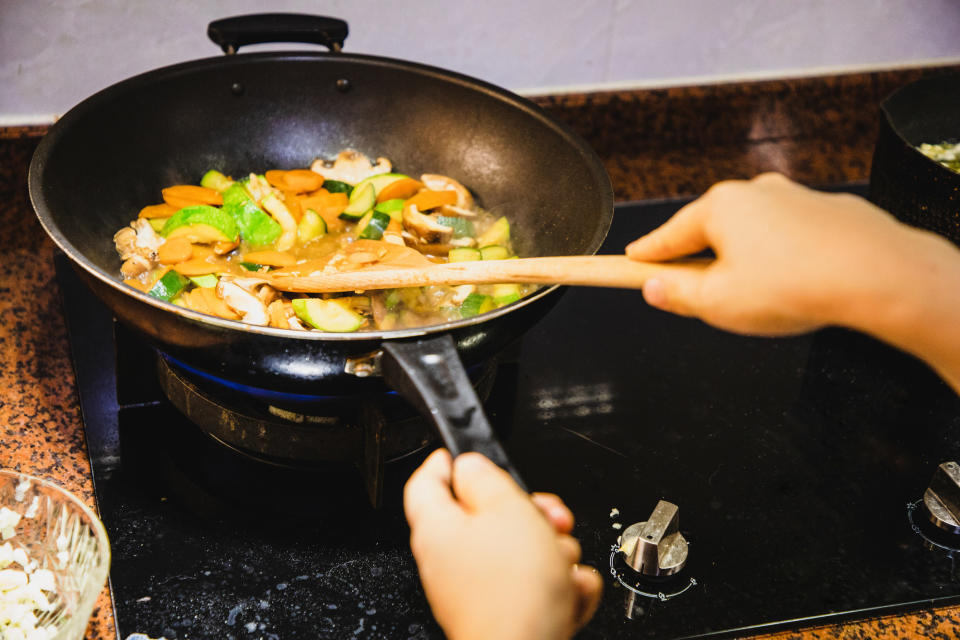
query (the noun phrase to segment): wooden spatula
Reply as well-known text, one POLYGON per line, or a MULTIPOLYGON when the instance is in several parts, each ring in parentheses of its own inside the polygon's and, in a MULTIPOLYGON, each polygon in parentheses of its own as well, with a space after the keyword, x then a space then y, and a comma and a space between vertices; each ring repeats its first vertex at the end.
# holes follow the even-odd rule
MULTIPOLYGON (((640 289, 649 278, 665 269, 663 264, 638 262, 619 255, 546 257, 447 263, 435 263, 415 249, 379 241, 360 240, 327 257, 271 272, 265 276, 272 286, 283 291, 311 293, 355 291, 418 286, 499 283, 558 284, 640 289)), ((700 261, 682 262, 684 268, 701 269, 709 262, 700 261)))

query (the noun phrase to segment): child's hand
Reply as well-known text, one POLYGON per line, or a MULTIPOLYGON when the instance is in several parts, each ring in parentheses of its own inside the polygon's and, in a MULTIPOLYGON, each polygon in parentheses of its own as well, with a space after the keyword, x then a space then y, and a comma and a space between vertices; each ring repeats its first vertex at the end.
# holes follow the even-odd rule
POLYGON ((645 261, 673 260, 711 247, 718 258, 703 269, 678 266, 647 282, 643 295, 653 307, 696 317, 718 327, 742 333, 774 335, 797 333, 833 323, 865 329, 862 315, 885 311, 922 258, 933 235, 915 231, 860 197, 844 194, 828 194, 808 189, 778 174, 765 174, 749 181, 729 181, 717 184, 659 228, 627 246, 628 257, 645 261))
POLYGON ((573 528, 573 516, 558 498, 550 494, 527 495, 513 482, 509 475, 480 454, 470 453, 459 456, 452 464, 447 450, 437 450, 412 476, 405 487, 405 511, 411 527, 411 544, 426 594, 436 619, 451 640, 490 639, 550 640, 568 638, 594 614, 603 585, 595 569, 577 564, 580 558, 580 544, 568 534, 573 528))

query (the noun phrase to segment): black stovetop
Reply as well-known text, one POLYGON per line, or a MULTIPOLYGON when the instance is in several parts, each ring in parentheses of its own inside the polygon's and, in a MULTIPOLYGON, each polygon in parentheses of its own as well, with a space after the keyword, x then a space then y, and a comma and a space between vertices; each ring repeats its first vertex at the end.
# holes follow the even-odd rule
MULTIPOLYGON (((911 358, 860 335, 833 329, 787 340, 738 337, 646 307, 637 291, 568 289, 557 306, 523 338, 517 360, 501 366, 487 408, 509 454, 533 489, 558 492, 574 510, 585 559, 608 575, 608 556, 620 532, 611 526, 645 520, 660 498, 679 504, 681 529, 690 542, 690 562, 668 591, 695 578, 697 585, 669 602, 642 599, 631 620, 624 618, 624 590, 608 577, 603 603, 582 638, 671 638, 756 632, 960 601, 960 585, 949 553, 927 548, 908 522, 907 505, 919 498, 938 463, 960 456, 960 400, 927 369, 911 358)), ((79 283, 61 255, 58 264, 100 513, 113 543, 112 583, 120 638, 135 632, 170 638, 441 638, 420 589, 400 505, 400 486, 419 456, 388 465, 383 508, 369 508, 360 480, 341 470, 296 471, 251 462, 203 436, 161 398, 148 348, 120 330, 120 384, 117 390, 111 316, 79 283)), ((665 220, 682 201, 619 205, 604 252, 621 252, 626 243, 665 220)))

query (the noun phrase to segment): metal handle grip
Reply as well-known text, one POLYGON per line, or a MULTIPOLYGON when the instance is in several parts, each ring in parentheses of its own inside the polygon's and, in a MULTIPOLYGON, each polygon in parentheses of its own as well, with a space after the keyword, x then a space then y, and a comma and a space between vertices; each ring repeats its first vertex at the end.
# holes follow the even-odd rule
POLYGON ((348 34, 348 26, 345 21, 335 18, 303 14, 282 13, 244 15, 225 18, 209 23, 207 32, 208 37, 228 54, 234 54, 242 45, 283 42, 305 43, 322 45, 333 51, 340 51, 348 34))
POLYGON ((459 358, 452 337, 446 336, 413 342, 384 342, 381 366, 385 380, 417 408, 423 416, 431 420, 439 432, 443 443, 453 456, 472 451, 479 452, 510 473, 514 480, 526 491, 525 485, 511 463, 492 430, 478 398, 459 358))

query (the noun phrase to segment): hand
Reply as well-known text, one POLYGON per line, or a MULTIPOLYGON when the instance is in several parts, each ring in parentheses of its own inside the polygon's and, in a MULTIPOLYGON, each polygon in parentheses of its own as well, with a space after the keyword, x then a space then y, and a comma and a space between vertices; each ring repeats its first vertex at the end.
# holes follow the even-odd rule
POLYGON ((411 528, 411 545, 428 601, 439 624, 451 640, 496 639, 550 640, 568 638, 590 619, 596 609, 603 586, 599 574, 590 567, 576 564, 580 557, 580 544, 569 534, 573 526, 573 516, 559 498, 550 494, 535 494, 532 499, 515 484, 508 474, 478 453, 466 453, 451 462, 449 453, 442 449, 432 453, 406 484, 404 498, 406 515, 411 528))
POLYGON ((845 194, 828 194, 805 188, 778 174, 765 174, 749 181, 730 181, 717 184, 702 197, 683 208, 664 225, 628 246, 626 255, 635 260, 662 261, 676 259, 711 247, 717 258, 701 267, 679 265, 667 268, 644 286, 644 297, 653 306, 684 315, 695 316, 715 326, 741 333, 776 335, 798 333, 833 323, 869 331, 877 318, 864 316, 897 308, 897 298, 911 285, 910 278, 933 244, 945 241, 901 224, 890 215, 861 198, 845 194))

